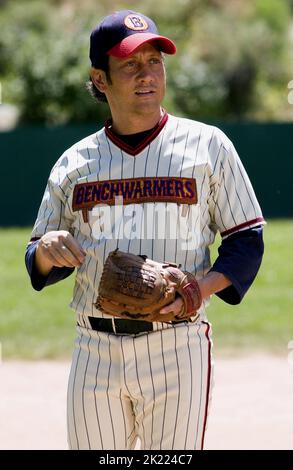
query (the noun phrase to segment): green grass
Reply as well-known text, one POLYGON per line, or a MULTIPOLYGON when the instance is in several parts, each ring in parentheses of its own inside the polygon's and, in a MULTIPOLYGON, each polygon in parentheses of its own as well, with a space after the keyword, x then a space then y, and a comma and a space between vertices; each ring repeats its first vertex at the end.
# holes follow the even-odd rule
POLYGON ((74 338, 74 327, 75 321, 74 312, 68 306, 71 296, 74 279, 74 275, 64 281, 49 287, 41 292, 37 292, 32 289, 24 263, 24 254, 26 245, 30 235, 30 229, 0 229, 0 244, 1 248, 0 261, 0 277, 1 281, 0 292, 0 340, 2 344, 2 358, 39 359, 44 358, 62 358, 69 357, 74 338))
MULTIPOLYGON (((30 229, 0 229, 0 280, 0 337, 3 358, 37 359, 46 358, 68 358, 71 354, 74 338, 75 313, 68 307, 72 294, 74 275, 63 281, 40 292, 36 292, 31 288, 24 264, 24 255, 25 247, 30 235, 30 229)), ((293 324, 292 317, 293 295, 292 283, 293 277, 292 245, 293 231, 293 220, 269 221, 265 229, 265 254, 262 266, 255 282, 239 306, 229 306, 214 296, 207 313, 213 327, 215 352, 234 354, 250 351, 263 350, 288 355, 288 342, 293 339, 293 324)), ((212 251, 212 259, 217 256, 215 244, 212 251)))
MULTIPOLYGON (((231 306, 226 304, 214 295, 211 305, 206 311, 213 326, 215 350, 237 354, 237 352, 263 350, 288 355, 288 342, 293 339, 293 323, 292 319, 293 295, 292 283, 293 277, 293 262, 292 251, 293 229, 293 220, 269 220, 264 229, 265 253, 261 267, 256 279, 239 306, 231 306)), ((213 259, 217 255, 216 250, 212 249, 213 259)))

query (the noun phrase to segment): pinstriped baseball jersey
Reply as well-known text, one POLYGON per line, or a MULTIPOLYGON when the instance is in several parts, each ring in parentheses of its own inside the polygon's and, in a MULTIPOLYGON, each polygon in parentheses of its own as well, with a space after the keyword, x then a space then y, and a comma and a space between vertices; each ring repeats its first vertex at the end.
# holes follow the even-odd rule
MULTIPOLYGON (((89 316, 108 316, 94 308, 99 281, 105 260, 109 252, 116 248, 134 253, 142 253, 155 260, 177 262, 183 269, 195 274, 197 278, 203 277, 210 268, 209 246, 213 243, 217 230, 224 237, 240 230, 263 224, 263 217, 253 189, 243 166, 231 141, 218 128, 197 122, 165 114, 150 136, 135 149, 129 147, 113 134, 110 124, 74 145, 63 154, 52 169, 31 237, 39 237, 51 230, 69 230, 87 253, 85 261, 77 271, 74 291, 71 306, 81 318, 89 316)), ((204 304, 201 310, 201 318, 205 319, 204 304)))

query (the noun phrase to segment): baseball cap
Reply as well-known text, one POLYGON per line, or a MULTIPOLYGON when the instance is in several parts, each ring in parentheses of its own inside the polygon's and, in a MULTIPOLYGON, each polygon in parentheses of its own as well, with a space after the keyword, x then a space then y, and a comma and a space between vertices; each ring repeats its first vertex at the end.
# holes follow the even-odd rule
POLYGON ((176 54, 176 47, 173 41, 163 36, 159 35, 157 27, 153 20, 142 14, 131 10, 122 10, 107 16, 95 27, 90 36, 90 51, 89 56, 93 67, 98 68, 103 64, 107 55, 110 55, 119 58, 124 58, 129 56, 140 46, 148 42, 156 41, 161 51, 170 54, 176 54))

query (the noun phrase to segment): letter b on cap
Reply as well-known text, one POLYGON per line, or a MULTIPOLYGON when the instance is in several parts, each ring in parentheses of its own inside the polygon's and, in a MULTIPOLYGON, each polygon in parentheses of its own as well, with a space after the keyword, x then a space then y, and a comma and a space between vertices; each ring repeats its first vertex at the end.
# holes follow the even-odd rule
POLYGON ((146 30, 148 27, 148 25, 146 21, 142 17, 135 15, 128 15, 127 17, 126 15, 124 22, 126 26, 130 29, 140 31, 146 30))

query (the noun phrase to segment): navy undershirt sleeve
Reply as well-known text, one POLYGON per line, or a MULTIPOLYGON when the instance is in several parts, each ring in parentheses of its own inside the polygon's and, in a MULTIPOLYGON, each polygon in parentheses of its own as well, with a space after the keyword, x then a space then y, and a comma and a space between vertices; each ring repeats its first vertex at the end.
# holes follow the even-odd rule
POLYGON ((41 275, 37 270, 35 266, 35 254, 38 242, 38 239, 27 246, 25 257, 25 262, 28 273, 30 277, 32 286, 35 290, 40 291, 45 287, 57 283, 57 282, 66 278, 74 271, 74 268, 64 267, 61 268, 57 267, 53 267, 49 274, 46 276, 41 275))
POLYGON ((256 276, 261 264, 264 251, 263 232, 262 226, 258 226, 247 230, 241 231, 231 235, 223 240, 218 250, 219 255, 212 267, 210 271, 215 271, 223 274, 232 281, 232 285, 215 294, 227 303, 234 305, 239 304, 248 290, 256 276))

